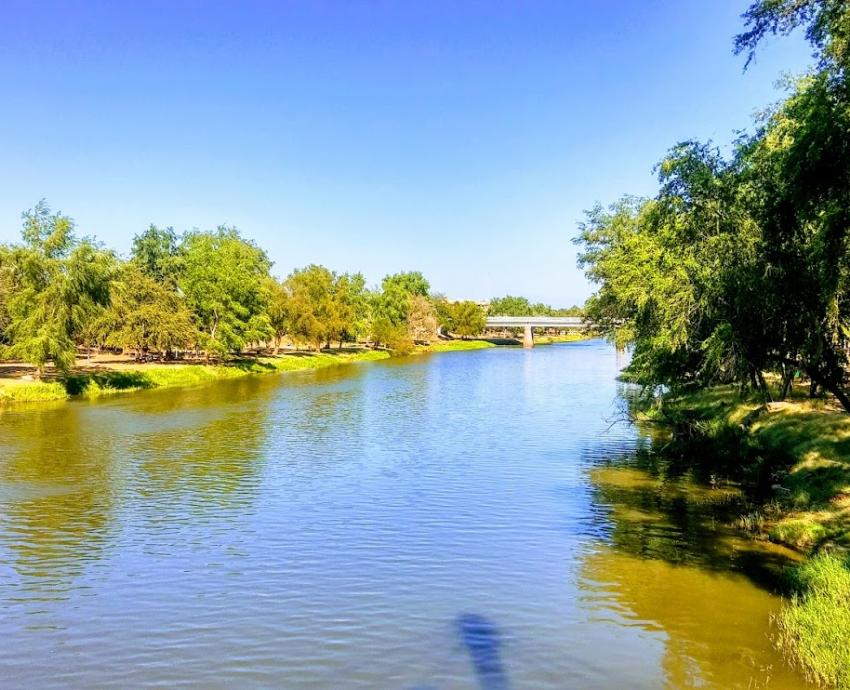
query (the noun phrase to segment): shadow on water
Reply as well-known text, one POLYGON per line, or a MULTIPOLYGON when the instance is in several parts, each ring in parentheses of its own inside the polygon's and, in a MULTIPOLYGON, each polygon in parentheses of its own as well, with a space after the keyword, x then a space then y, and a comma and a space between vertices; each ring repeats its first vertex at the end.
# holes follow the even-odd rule
POLYGON ((466 648, 470 656, 479 686, 483 690, 508 690, 509 686, 507 676, 502 663, 500 651, 501 642, 499 629, 489 619, 477 614, 465 613, 458 616, 456 624, 460 640, 466 648))

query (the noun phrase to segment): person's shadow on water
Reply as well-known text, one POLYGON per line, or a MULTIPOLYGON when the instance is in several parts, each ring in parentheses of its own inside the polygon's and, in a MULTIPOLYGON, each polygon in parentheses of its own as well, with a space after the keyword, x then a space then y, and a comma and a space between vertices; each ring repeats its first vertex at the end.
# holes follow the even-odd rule
POLYGON ((498 628, 486 618, 477 614, 463 613, 456 618, 456 626, 461 641, 466 648, 470 656, 479 686, 483 690, 508 690, 509 685, 500 654, 500 634, 498 628))

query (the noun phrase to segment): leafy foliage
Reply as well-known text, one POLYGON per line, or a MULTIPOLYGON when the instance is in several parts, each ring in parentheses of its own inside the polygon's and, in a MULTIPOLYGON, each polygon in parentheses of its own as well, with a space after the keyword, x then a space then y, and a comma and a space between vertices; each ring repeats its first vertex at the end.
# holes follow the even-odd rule
POLYGON ((13 248, 6 257, 5 281, 12 286, 6 305, 7 312, 8 356, 23 359, 36 365, 39 372, 43 372, 47 362, 52 360, 59 371, 68 371, 73 365, 76 354, 76 339, 100 306, 109 302, 109 283, 115 264, 114 257, 86 240, 80 241, 75 238, 71 219, 58 213, 52 214, 44 201, 24 214, 23 245, 13 248))
POLYGON ((474 336, 480 334, 484 329, 486 322, 486 316, 482 308, 476 303, 472 301, 462 301, 449 304, 448 315, 448 322, 447 326, 451 332, 464 338, 474 336))
POLYGON ((249 342, 263 340, 272 335, 272 329, 265 309, 263 284, 271 265, 264 252, 252 243, 243 239, 235 229, 222 226, 213 232, 192 232, 185 235, 180 246, 181 264, 178 285, 185 297, 187 306, 193 313, 200 332, 200 345, 209 352, 222 356, 233 350, 239 350, 249 342))
POLYGON ((533 304, 525 297, 506 295, 507 296, 491 299, 488 311, 490 315, 505 316, 583 316, 583 308, 574 305, 568 308, 554 308, 549 305, 538 303, 533 304))
POLYGON ((110 306, 98 320, 96 329, 105 344, 112 347, 135 349, 139 355, 152 349, 164 354, 197 342, 198 333, 184 299, 176 292, 146 273, 131 261, 123 267, 112 287, 110 306))
POLYGON ((730 381, 758 389, 766 399, 774 396, 766 382, 765 372, 775 373, 780 383, 775 395, 784 396, 800 371, 850 409, 847 387, 850 376, 850 252, 850 96, 845 69, 844 35, 849 15, 845 3, 765 0, 755 3, 745 16, 750 30, 737 38, 737 50, 753 50, 767 33, 786 33, 800 24, 808 24, 808 35, 822 59, 818 71, 788 85, 789 97, 760 118, 756 132, 737 141, 733 155, 726 159, 710 144, 686 141, 673 147, 658 166, 659 191, 653 199, 626 198, 606 209, 596 206, 579 227, 580 263, 600 289, 587 305, 591 317, 619 344, 635 347, 629 377, 647 385, 688 386, 730 381))
POLYGON ((352 327, 353 311, 349 298, 350 294, 350 281, 348 276, 338 276, 323 266, 311 265, 303 269, 296 270, 288 277, 283 286, 286 294, 285 308, 287 331, 293 337, 308 343, 319 350, 324 342, 329 345, 332 340, 341 341, 345 332, 352 327))
POLYGON ((408 333, 411 339, 415 342, 430 342, 435 336, 437 332, 438 322, 436 311, 431 301, 426 297, 419 295, 415 295, 410 298, 410 305, 408 317, 408 333))
POLYGON ((131 260, 147 275, 160 282, 175 282, 180 269, 179 244, 177 236, 173 228, 169 227, 163 230, 151 224, 145 232, 135 237, 132 245, 131 260))

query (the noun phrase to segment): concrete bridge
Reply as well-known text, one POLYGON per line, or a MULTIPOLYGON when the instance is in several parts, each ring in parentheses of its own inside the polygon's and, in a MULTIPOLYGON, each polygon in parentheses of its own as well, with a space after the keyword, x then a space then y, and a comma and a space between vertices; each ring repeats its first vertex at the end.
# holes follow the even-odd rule
POLYGON ((586 321, 581 317, 521 316, 488 316, 486 320, 486 328, 524 328, 523 346, 527 348, 533 347, 533 328, 551 328, 561 330, 583 330, 592 328, 592 324, 586 321))

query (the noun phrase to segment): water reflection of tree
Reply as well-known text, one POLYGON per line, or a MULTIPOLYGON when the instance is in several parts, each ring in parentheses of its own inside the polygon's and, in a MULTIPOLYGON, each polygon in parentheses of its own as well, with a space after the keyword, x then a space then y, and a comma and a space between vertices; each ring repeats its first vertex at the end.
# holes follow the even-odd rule
POLYGON ((276 390, 274 382, 255 379, 238 379, 233 381, 191 390, 174 391, 172 395, 148 396, 141 403, 142 417, 133 420, 136 427, 127 440, 127 452, 139 469, 138 474, 132 474, 132 490, 143 497, 142 510, 149 521, 167 526, 170 519, 183 523, 202 517, 223 517, 243 509, 252 501, 259 483, 266 452, 266 442, 271 426, 272 400, 276 390))
POLYGON ((5 420, 0 466, 1 491, 8 496, 0 513, 0 545, 11 554, 10 564, 20 577, 23 588, 42 598, 62 597, 89 565, 100 559, 109 540, 118 538, 119 529, 128 533, 161 525, 169 529, 195 521, 201 516, 225 518, 249 505, 258 483, 269 426, 270 399, 276 387, 256 380, 242 379, 192 390, 157 391, 93 404, 76 403, 49 410, 30 410, 5 420))
POLYGON ((666 635, 663 665, 670 688, 704 687, 744 688, 768 686, 781 689, 801 687, 801 680, 786 667, 774 651, 769 638, 769 617, 779 603, 768 591, 779 583, 778 575, 789 561, 789 552, 741 538, 727 525, 740 508, 739 497, 732 491, 696 485, 667 476, 661 467, 644 467, 645 460, 631 460, 593 469, 590 475, 597 528, 606 544, 583 555, 580 578, 588 607, 614 608, 645 630, 663 631, 666 635))
POLYGON ((604 548, 587 554, 582 562, 581 577, 586 594, 585 605, 595 608, 616 609, 629 625, 665 634, 662 664, 668 688, 702 688, 743 689, 768 687, 774 690, 797 690, 805 686, 801 678, 786 667, 772 646, 769 636, 769 617, 777 608, 778 602, 766 592, 755 587, 743 576, 711 572, 695 565, 674 565, 665 560, 641 558, 615 549, 604 548))
POLYGON ((0 540, 12 556, 10 563, 18 574, 25 589, 33 590, 44 598, 61 597, 73 580, 83 572, 86 563, 99 558, 110 532, 115 500, 114 479, 114 439, 102 429, 89 429, 82 406, 70 405, 55 409, 29 410, 4 421, 5 433, 2 454, 6 456, 0 464, 0 475, 9 495, 0 516, 4 523, 0 540))
POLYGON ((281 394, 288 407, 285 411, 286 423, 298 437, 317 446, 332 445, 338 442, 342 431, 348 432, 361 426, 364 402, 361 380, 364 374, 364 366, 321 369, 291 377, 281 394))
POLYGON ((784 587, 784 570, 794 556, 787 549, 743 538, 731 525, 746 509, 746 502, 742 493, 733 487, 716 487, 690 480, 688 472, 681 473, 678 466, 672 470, 665 458, 640 449, 635 454, 621 458, 592 470, 590 476, 597 527, 617 549, 645 558, 661 559, 676 564, 692 564, 708 570, 722 571, 733 570, 740 572, 767 589, 778 591, 784 587))

